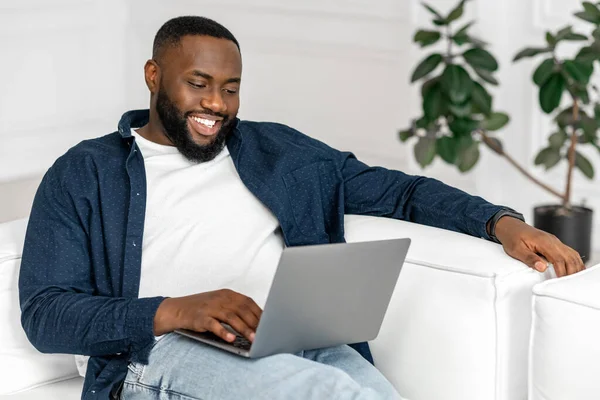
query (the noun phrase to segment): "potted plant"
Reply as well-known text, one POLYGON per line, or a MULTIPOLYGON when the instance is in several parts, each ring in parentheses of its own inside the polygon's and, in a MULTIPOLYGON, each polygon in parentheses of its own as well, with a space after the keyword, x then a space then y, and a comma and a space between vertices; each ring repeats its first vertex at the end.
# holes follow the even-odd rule
POLYGON ((539 48, 526 48, 516 55, 515 60, 542 55, 548 56, 533 73, 533 81, 540 89, 539 99, 542 110, 547 113, 555 113, 556 131, 550 136, 548 145, 536 155, 535 164, 550 169, 566 159, 567 175, 565 192, 561 192, 535 178, 505 152, 501 141, 491 133, 505 126, 510 120, 506 113, 494 112, 493 99, 486 89, 486 85, 499 85, 493 74, 498 68, 498 63, 492 54, 485 49, 486 43, 469 34, 470 22, 455 30, 454 25, 463 16, 466 0, 462 0, 445 16, 426 4, 422 4, 433 16, 434 29, 420 29, 415 33, 414 41, 424 48, 445 40, 445 51, 431 54, 418 64, 413 73, 411 82, 422 81, 421 91, 423 116, 413 121, 409 128, 398 133, 402 142, 415 136, 414 156, 423 169, 439 155, 445 162, 457 167, 462 173, 471 170, 479 160, 479 146, 482 142, 494 152, 504 158, 535 184, 560 199, 560 204, 535 207, 534 225, 555 235, 579 252, 585 262, 589 260, 591 244, 592 210, 581 206, 574 206, 571 201, 573 172, 575 168, 592 180, 594 172, 591 162, 577 150, 579 145, 590 145, 600 150, 596 133, 600 124, 600 102, 590 100, 590 90, 598 95, 598 90, 590 83, 595 61, 600 59, 600 10, 596 4, 583 2, 584 10, 574 15, 594 24, 596 28, 590 36, 575 33, 570 25, 546 36, 547 46, 539 48), (556 53, 557 44, 566 41, 575 41, 583 44, 574 59, 560 59, 556 53), (568 94, 571 104, 559 109, 564 94, 568 94))

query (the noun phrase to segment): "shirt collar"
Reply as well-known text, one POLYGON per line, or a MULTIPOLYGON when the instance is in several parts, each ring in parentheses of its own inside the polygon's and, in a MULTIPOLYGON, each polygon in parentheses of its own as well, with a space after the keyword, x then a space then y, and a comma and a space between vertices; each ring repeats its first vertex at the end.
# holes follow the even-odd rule
POLYGON ((122 115, 118 125, 118 130, 123 139, 132 138, 131 129, 134 128, 138 128, 143 126, 147 124, 149 120, 149 109, 143 110, 134 110, 128 111, 122 115))

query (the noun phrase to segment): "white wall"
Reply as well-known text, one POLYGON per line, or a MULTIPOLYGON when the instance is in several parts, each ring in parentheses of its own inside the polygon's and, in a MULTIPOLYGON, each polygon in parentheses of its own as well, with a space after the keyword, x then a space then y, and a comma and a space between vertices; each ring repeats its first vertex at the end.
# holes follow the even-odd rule
MULTIPOLYGON (((123 110, 147 106, 148 98, 141 69, 150 52, 153 35, 165 20, 175 15, 194 14, 212 17, 231 29, 241 43, 244 65, 241 118, 282 121, 338 148, 353 151, 366 162, 433 176, 498 203, 509 205, 529 214, 533 205, 552 199, 526 181, 503 160, 485 150, 476 170, 464 176, 439 162, 422 172, 413 160, 412 149, 396 139, 396 129, 405 127, 421 106, 417 88, 407 85, 414 64, 426 54, 410 42, 415 28, 429 26, 429 16, 417 0, 182 0, 171 1, 109 0, 0 0, 0 75, 0 210, 0 220, 7 217, 7 198, 16 196, 14 181, 39 179, 54 159, 78 141, 113 131, 123 110)), ((508 151, 531 171, 562 189, 563 173, 561 167, 549 175, 533 167, 532 160, 548 134, 548 119, 537 109, 537 90, 530 81, 533 63, 527 61, 513 66, 510 61, 517 50, 526 45, 543 44, 544 29, 560 27, 573 19, 568 17, 577 6, 578 0, 479 0, 468 3, 468 16, 479 20, 474 31, 490 43, 500 62, 502 89, 496 91, 496 108, 510 112, 513 122, 501 133, 508 151)), ((590 152, 597 169, 597 179, 591 183, 576 173, 575 200, 585 199, 600 213, 600 154, 590 152)), ((455 0, 430 0, 431 4, 445 12, 455 4, 455 0)), ((32 184, 26 184, 25 199, 20 204, 30 202, 32 184)), ((600 235, 596 235, 595 246, 600 251, 600 235)), ((600 232, 600 218, 596 218, 596 232, 600 232)), ((24 214, 25 206, 14 213, 24 214)))

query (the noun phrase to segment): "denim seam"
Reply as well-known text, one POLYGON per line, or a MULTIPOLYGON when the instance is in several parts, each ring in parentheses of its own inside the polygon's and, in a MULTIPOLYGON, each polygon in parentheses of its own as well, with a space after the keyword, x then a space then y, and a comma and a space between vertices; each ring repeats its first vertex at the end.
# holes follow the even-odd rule
POLYGON ((186 400, 204 400, 198 397, 193 397, 168 389, 158 388, 154 386, 144 384, 138 381, 134 383, 132 382, 125 382, 124 385, 135 386, 159 393, 166 393, 169 395, 177 396, 178 398, 186 400))

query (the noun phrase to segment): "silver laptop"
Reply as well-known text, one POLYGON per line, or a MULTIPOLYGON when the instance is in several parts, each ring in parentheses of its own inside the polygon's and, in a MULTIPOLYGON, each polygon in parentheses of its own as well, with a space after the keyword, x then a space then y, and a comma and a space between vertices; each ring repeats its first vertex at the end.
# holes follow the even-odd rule
POLYGON ((223 325, 238 337, 232 344, 209 332, 200 333, 181 329, 174 332, 251 359, 281 353, 295 353, 301 351, 372 340, 377 337, 410 244, 410 238, 365 242, 317 245, 284 248, 265 306, 252 343, 245 339, 226 324, 223 325))

